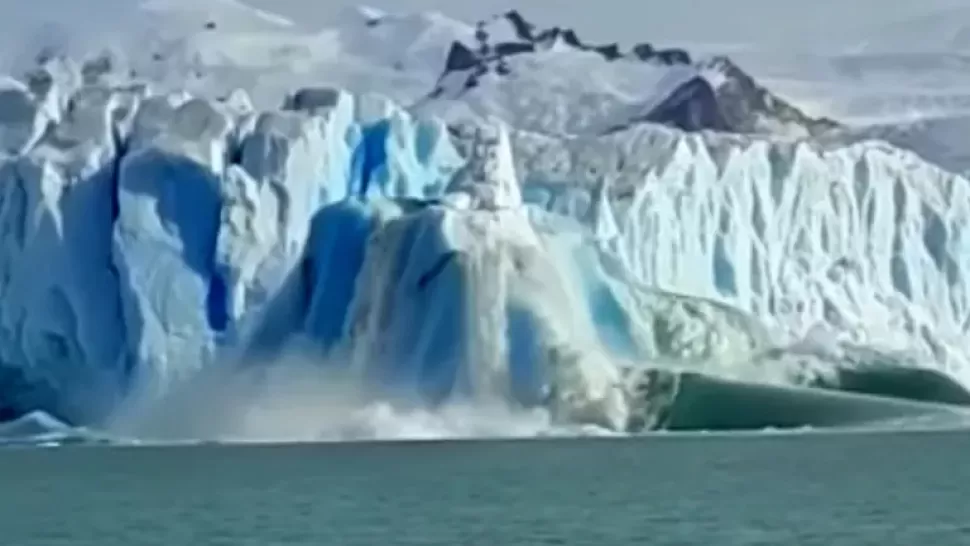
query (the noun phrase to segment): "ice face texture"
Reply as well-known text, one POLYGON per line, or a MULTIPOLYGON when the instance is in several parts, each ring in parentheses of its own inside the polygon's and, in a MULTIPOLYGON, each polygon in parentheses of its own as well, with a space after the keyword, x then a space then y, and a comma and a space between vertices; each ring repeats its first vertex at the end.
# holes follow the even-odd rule
POLYGON ((406 395, 434 405, 458 398, 547 407, 557 419, 625 430, 662 419, 682 376, 657 375, 657 370, 699 372, 727 380, 786 386, 847 386, 847 369, 865 370, 885 361, 966 378, 967 358, 968 181, 883 143, 860 143, 841 147, 681 132, 649 124, 599 137, 551 137, 510 130, 500 120, 448 128, 440 121, 417 119, 387 100, 328 89, 296 90, 281 110, 256 111, 241 92, 221 100, 80 82, 69 71, 48 69, 28 84, 11 83, 0 89, 0 237, 0 401, 12 411, 46 410, 73 422, 99 420, 130 398, 158 399, 199 370, 273 360, 296 338, 308 341, 322 360, 345 368, 388 397, 406 395))

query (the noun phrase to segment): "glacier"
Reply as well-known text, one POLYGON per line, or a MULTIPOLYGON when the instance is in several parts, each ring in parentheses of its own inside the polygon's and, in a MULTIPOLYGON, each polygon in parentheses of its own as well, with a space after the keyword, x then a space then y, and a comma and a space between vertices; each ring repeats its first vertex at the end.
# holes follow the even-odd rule
MULTIPOLYGON (((381 96, 321 88, 296 90, 278 110, 256 109, 242 90, 220 98, 87 81, 71 63, 58 61, 0 88, 0 302, 0 418, 50 414, 67 423, 113 429, 127 435, 166 434, 207 438, 237 437, 252 409, 226 394, 238 373, 257 384, 295 359, 317 372, 281 388, 283 397, 317 383, 359 391, 363 402, 436 409, 458 404, 513 408, 506 418, 540 407, 552 426, 589 426, 608 431, 845 425, 927 415, 962 416, 969 383, 966 211, 970 182, 879 141, 839 145, 675 130, 647 124, 603 136, 553 137, 510 128, 499 120, 462 125, 414 115, 381 96)), ((333 419, 331 407, 300 418, 319 423, 333 419)))

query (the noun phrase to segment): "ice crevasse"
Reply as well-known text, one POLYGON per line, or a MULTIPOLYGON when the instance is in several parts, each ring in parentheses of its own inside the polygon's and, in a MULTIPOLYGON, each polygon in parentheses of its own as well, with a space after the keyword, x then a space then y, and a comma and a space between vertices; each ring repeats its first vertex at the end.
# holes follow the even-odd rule
POLYGON ((493 126, 451 127, 433 120, 419 120, 384 99, 323 89, 300 90, 279 111, 255 112, 241 92, 218 101, 80 81, 68 70, 47 70, 25 83, 6 81, 0 91, 0 410, 11 415, 42 409, 74 422, 98 422, 133 398, 158 398, 202 368, 270 361, 295 337, 309 339, 328 366, 343 366, 390 396, 405 394, 434 404, 458 397, 548 406, 559 419, 628 431, 670 420, 671 400, 693 372, 723 380, 789 387, 824 386, 966 404, 957 381, 966 375, 967 267, 968 181, 930 166, 909 154, 875 142, 835 148, 683 133, 647 126, 598 139, 552 139, 493 126), (852 372, 886 365, 934 373, 871 385, 852 372))

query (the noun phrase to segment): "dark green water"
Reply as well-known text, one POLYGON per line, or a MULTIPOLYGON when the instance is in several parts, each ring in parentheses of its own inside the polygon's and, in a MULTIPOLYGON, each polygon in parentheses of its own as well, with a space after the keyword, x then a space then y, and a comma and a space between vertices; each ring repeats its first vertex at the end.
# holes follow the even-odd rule
POLYGON ((659 545, 970 545, 970 432, 716 437, 663 437, 632 440, 582 440, 223 447, 13 449, 0 451, 0 528, 5 546, 287 545, 479 545, 483 546, 652 544, 659 545))

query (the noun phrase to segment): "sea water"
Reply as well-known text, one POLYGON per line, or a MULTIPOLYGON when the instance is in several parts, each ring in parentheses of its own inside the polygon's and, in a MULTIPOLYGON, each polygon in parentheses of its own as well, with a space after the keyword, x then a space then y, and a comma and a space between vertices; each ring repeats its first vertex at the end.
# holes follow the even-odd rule
POLYGON ((618 439, 355 443, 243 446, 9 448, 0 452, 0 544, 15 546, 338 545, 479 545, 483 546, 560 545, 608 546, 634 544, 667 545, 970 545, 970 514, 968 500, 970 432, 881 432, 730 435, 655 435, 637 439, 618 439))

